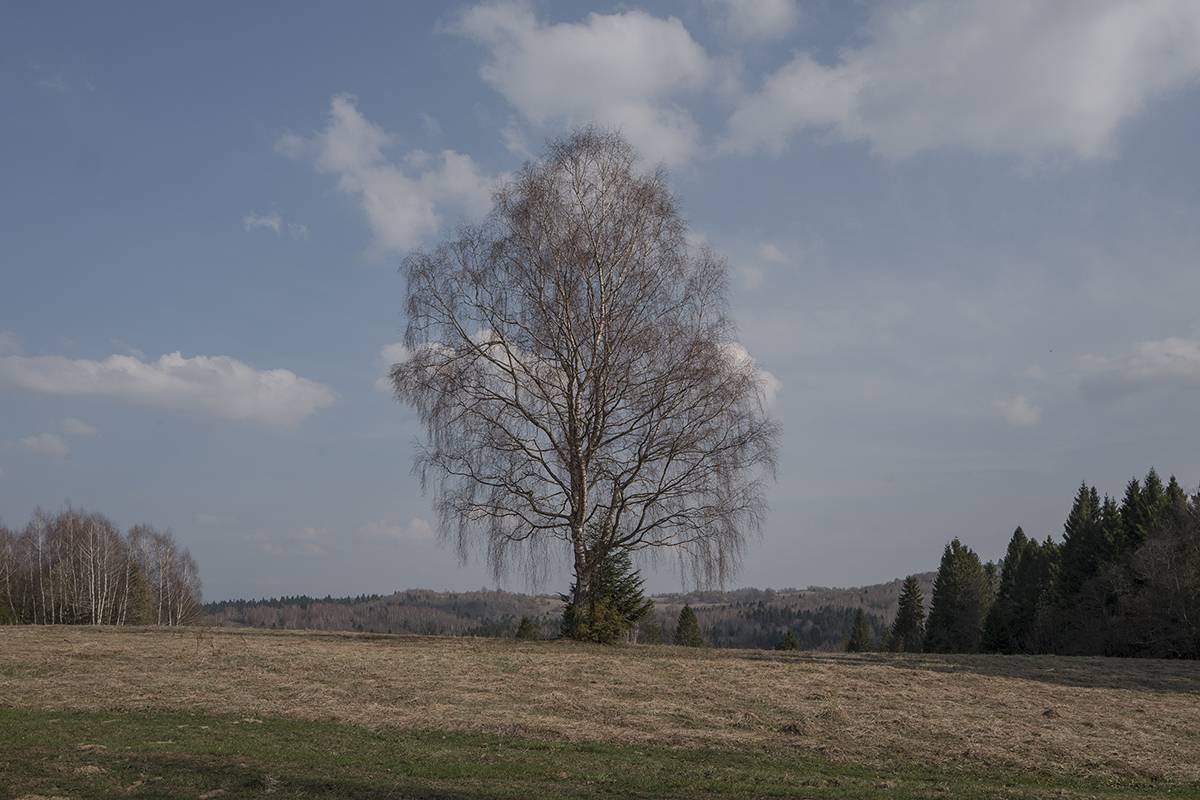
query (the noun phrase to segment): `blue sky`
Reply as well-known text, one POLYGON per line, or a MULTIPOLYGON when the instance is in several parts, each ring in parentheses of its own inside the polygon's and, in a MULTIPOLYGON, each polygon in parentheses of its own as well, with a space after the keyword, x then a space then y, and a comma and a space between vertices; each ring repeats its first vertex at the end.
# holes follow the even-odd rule
MULTIPOLYGON (((98 508, 124 526, 145 520, 171 529, 199 560, 208 596, 382 592, 402 587, 475 588, 496 583, 478 559, 463 565, 437 541, 430 506, 410 472, 416 420, 376 385, 403 326, 400 258, 486 211, 491 187, 552 135, 587 121, 621 129, 647 158, 667 165, 694 234, 730 259, 733 310, 746 348, 779 383, 773 409, 784 425, 781 462, 764 536, 752 546, 737 582, 744 585, 860 584, 931 568, 951 535, 996 558, 1016 524, 1039 536, 1059 532, 1072 490, 1083 478, 1112 493, 1153 464, 1194 487, 1200 479, 1200 315, 1200 159, 1200 6, 1193 2, 712 2, 657 4, 469 3, 9 5, 0 40, 0 520, 21 526, 36 506, 98 508)), ((655 589, 677 589, 679 577, 665 564, 650 580, 655 589)))

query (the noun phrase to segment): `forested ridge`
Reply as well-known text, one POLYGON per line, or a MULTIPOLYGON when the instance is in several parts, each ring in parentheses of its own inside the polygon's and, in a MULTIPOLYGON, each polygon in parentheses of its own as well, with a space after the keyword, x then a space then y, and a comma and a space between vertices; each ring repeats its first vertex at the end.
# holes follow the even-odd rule
MULTIPOLYGON (((409 590, 387 595, 324 597, 298 596, 212 602, 204 607, 212 623, 269 628, 354 630, 381 633, 501 636, 513 636, 523 616, 535 625, 539 638, 558 636, 564 603, 556 595, 530 595, 500 591, 452 592, 409 590)), ((745 588, 729 591, 705 591, 654 595, 651 615, 639 623, 635 639, 643 643, 673 641, 678 613, 684 605, 692 606, 708 643, 721 647, 773 648, 788 629, 795 631, 804 649, 839 649, 849 636, 856 608, 865 608, 873 630, 881 637, 897 606, 901 580, 877 585, 846 589, 823 587, 781 590, 745 588)), ((921 576, 928 587, 932 583, 933 572, 921 576)))

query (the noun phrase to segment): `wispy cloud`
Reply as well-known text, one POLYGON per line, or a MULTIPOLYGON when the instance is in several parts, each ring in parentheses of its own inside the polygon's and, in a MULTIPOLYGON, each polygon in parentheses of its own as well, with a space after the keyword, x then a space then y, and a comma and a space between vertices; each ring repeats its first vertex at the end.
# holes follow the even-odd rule
POLYGON ((315 527, 305 527, 292 534, 280 538, 270 537, 260 533, 252 534, 245 538, 260 552, 274 557, 285 557, 297 555, 309 557, 323 557, 329 554, 329 530, 315 527))
POLYGON ((274 232, 278 237, 285 234, 294 239, 305 240, 309 239, 309 230, 308 225, 286 221, 280 213, 274 211, 266 214, 251 212, 243 216, 243 227, 246 232, 252 232, 258 230, 266 230, 274 232))
POLYGON ((0 356, 19 354, 23 352, 23 348, 21 339, 16 333, 9 331, 0 331, 0 356))
POLYGON ((435 534, 433 526, 426 520, 420 517, 412 517, 408 522, 403 524, 380 520, 373 520, 366 523, 360 530, 360 534, 366 538, 388 540, 402 542, 429 541, 433 539, 435 534))
POLYGON ((1022 427, 1030 427, 1038 424, 1041 417, 1041 409, 1034 405, 1023 395, 1016 395, 1011 397, 999 398, 994 402, 993 407, 999 414, 1013 426, 1022 427))
POLYGON ((70 453, 70 449, 66 441, 60 435, 52 433, 41 433, 28 436, 20 440, 19 445, 29 451, 43 456, 55 458, 66 458, 70 453))
POLYGON ((90 437, 96 435, 97 431, 95 427, 84 421, 74 417, 66 417, 61 424, 61 429, 64 434, 73 436, 90 437))
POLYGON ((1080 363, 1087 379, 1096 382, 1111 382, 1129 385, 1163 383, 1200 383, 1200 339, 1170 337, 1165 339, 1145 341, 1135 344, 1129 352, 1114 355, 1085 355, 1080 363))

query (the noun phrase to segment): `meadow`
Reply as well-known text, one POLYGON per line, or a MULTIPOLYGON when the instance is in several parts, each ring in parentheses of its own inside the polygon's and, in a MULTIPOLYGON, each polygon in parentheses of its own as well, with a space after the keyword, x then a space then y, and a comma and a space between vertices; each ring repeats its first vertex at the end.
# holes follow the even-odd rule
POLYGON ((598 646, 567 642, 199 628, 159 629, 11 626, 0 633, 0 797, 368 797, 1094 797, 1200 797, 1200 666, 1196 662, 1093 658, 800 653, 649 646, 598 646))

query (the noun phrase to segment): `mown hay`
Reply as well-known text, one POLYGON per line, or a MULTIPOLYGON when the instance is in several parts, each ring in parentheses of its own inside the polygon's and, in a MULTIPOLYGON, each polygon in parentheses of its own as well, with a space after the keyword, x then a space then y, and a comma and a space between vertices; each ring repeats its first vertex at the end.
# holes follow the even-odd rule
POLYGON ((1038 657, 956 657, 782 653, 653 647, 606 647, 553 642, 261 631, 0 627, 0 704, 21 707, 103 710, 167 708, 228 713, 248 720, 277 715, 379 726, 465 730, 517 735, 706 746, 785 747, 866 763, 980 764, 1083 774, 1118 774, 1200 781, 1200 665, 1186 662, 1038 657))

